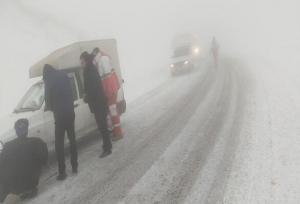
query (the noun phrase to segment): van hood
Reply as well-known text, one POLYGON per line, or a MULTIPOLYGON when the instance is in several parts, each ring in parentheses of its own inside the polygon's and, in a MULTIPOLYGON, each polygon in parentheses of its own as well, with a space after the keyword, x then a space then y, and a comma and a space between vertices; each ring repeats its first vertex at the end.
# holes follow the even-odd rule
POLYGON ((13 113, 1 118, 0 121, 0 141, 4 143, 5 143, 11 140, 15 134, 14 125, 14 124, 17 120, 22 118, 26 118, 30 121, 31 118, 33 114, 33 112, 24 112, 20 113, 13 113))

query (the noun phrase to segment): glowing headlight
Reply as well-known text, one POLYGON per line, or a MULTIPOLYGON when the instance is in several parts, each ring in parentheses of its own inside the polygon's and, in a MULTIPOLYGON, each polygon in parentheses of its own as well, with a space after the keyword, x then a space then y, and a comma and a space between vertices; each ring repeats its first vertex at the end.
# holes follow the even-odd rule
POLYGON ((185 60, 187 61, 184 61, 185 66, 186 65, 189 64, 189 61, 185 60))
POLYGON ((171 64, 170 67, 173 68, 174 68, 174 64, 171 64))
POLYGON ((200 50, 199 48, 195 48, 194 50, 194 54, 199 54, 200 50))

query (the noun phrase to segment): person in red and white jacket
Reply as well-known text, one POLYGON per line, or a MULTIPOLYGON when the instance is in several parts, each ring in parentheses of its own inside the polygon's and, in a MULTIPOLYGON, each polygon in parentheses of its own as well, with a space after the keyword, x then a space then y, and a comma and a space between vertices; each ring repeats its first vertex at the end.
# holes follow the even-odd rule
POLYGON ((120 116, 117 110, 117 100, 118 92, 120 88, 120 85, 119 80, 117 74, 113 68, 110 56, 109 56, 98 48, 95 48, 92 53, 95 56, 93 62, 96 66, 98 70, 99 74, 101 78, 101 82, 106 96, 109 108, 109 112, 107 118, 108 126, 112 132, 112 140, 118 140, 123 138, 123 133, 121 125, 120 116))

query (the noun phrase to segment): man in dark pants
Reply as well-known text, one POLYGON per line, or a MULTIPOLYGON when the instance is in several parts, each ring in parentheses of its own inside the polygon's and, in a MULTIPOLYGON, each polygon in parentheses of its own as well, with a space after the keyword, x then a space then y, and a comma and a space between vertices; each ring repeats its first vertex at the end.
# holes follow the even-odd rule
POLYGON ((45 93, 46 109, 52 111, 54 115, 55 125, 55 147, 58 164, 58 173, 57 180, 63 180, 67 177, 65 163, 64 144, 64 140, 65 132, 67 132, 68 138, 70 143, 71 163, 73 173, 77 173, 78 169, 77 152, 77 147, 75 135, 75 129, 74 125, 75 119, 73 91, 72 90, 71 83, 66 73, 62 71, 56 70, 50 65, 45 64, 44 68, 43 77, 45 84, 45 93))
POLYGON ((110 137, 110 133, 107 126, 107 118, 108 108, 105 95, 103 88, 101 84, 101 79, 97 70, 95 66, 92 61, 93 59, 92 55, 85 52, 81 54, 80 58, 82 66, 84 69, 84 81, 85 93, 86 95, 85 100, 88 104, 92 113, 94 113, 97 124, 100 132, 101 132, 103 140, 103 151, 99 158, 106 157, 112 153, 112 146, 110 137))
POLYGON ((0 202, 2 202, 8 194, 14 194, 19 196, 22 198, 27 198, 34 197, 37 193, 37 188, 42 168, 47 162, 48 156, 48 152, 47 145, 39 138, 28 138, 28 129, 29 123, 27 119, 20 119, 15 123, 15 127, 17 138, 5 144, 3 149, 0 155, 0 184, 1 188, 0 193, 0 202))

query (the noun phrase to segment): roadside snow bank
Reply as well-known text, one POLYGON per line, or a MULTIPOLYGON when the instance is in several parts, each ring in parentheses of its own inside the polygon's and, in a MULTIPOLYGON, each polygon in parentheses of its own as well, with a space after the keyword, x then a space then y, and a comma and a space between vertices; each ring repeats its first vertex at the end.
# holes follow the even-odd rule
POLYGON ((290 68, 286 69, 275 66, 265 61, 261 61, 256 64, 254 59, 247 68, 251 76, 251 80, 248 85, 247 99, 248 103, 246 111, 247 117, 242 127, 241 142, 238 150, 229 182, 227 186, 227 192, 224 199, 224 203, 233 204, 273 203, 278 204, 284 203, 293 204, 299 203, 300 197, 299 190, 300 176, 299 172, 300 168, 300 140, 299 133, 300 109, 299 78, 296 71, 290 68))

